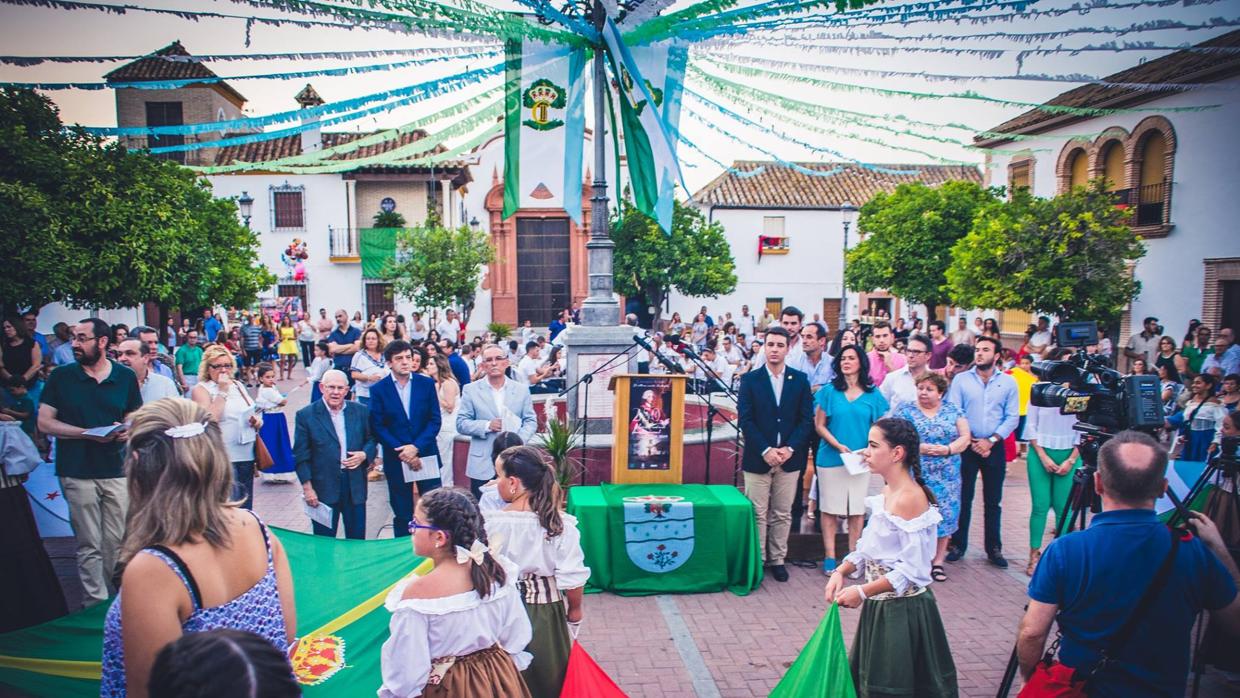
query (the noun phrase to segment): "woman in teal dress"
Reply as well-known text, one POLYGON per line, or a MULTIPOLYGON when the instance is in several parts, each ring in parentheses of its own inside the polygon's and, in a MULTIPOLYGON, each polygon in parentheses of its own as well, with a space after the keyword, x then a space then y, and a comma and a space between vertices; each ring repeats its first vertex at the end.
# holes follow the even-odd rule
POLYGON ((931 568, 931 578, 941 583, 947 579, 944 567, 950 536, 957 530, 960 508, 961 474, 961 454, 970 446, 971 434, 965 414, 955 404, 942 400, 949 384, 941 374, 930 373, 916 381, 917 401, 900 403, 893 416, 910 421, 919 434, 921 466, 924 481, 934 494, 942 519, 938 524, 936 551, 931 568))
POLYGON ((865 499, 868 493, 869 473, 852 474, 844 466, 843 455, 866 448, 870 427, 889 410, 888 402, 871 382, 867 355, 854 344, 843 348, 833 360, 834 377, 831 383, 820 388, 815 397, 815 429, 822 441, 815 458, 819 507, 825 553, 823 572, 829 575, 836 567, 836 547, 837 517, 846 515, 848 522, 848 552, 854 551, 864 523, 865 499))

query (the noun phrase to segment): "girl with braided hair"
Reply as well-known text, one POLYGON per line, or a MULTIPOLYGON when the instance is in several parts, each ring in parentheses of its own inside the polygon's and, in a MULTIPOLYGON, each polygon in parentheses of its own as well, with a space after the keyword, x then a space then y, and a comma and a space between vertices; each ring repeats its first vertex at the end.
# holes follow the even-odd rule
POLYGON ((380 698, 468 696, 472 698, 530 698, 530 693, 519 672, 529 666, 531 655, 524 651, 531 638, 531 627, 516 588, 517 567, 489 550, 486 530, 472 494, 457 488, 439 488, 420 497, 409 527, 415 554, 432 559, 435 568, 423 577, 411 577, 398 583, 387 596, 385 606, 392 614, 389 637, 381 651, 382 686, 378 692, 380 698))
POLYGON ((955 668, 935 598, 928 588, 933 580, 930 573, 936 547, 937 527, 941 519, 933 491, 924 483, 921 472, 919 435, 912 423, 901 418, 883 418, 870 427, 867 448, 860 453, 871 469, 887 482, 881 494, 866 498, 871 514, 857 547, 831 576, 825 588, 826 600, 850 608, 863 607, 850 656, 853 681, 861 698, 882 696, 955 697, 958 693, 955 668), (845 588, 846 575, 863 568, 865 582, 845 588))
POLYGON ((485 516, 488 535, 500 545, 502 555, 516 564, 520 575, 517 584, 533 629, 533 639, 528 648, 534 655, 534 662, 522 673, 534 698, 558 698, 561 692, 572 642, 569 627, 581 622, 583 588, 591 573, 585 564, 576 517, 560 513, 560 492, 551 466, 544 461, 539 451, 526 445, 505 449, 496 460, 497 490, 508 506, 498 511, 488 511, 485 516))

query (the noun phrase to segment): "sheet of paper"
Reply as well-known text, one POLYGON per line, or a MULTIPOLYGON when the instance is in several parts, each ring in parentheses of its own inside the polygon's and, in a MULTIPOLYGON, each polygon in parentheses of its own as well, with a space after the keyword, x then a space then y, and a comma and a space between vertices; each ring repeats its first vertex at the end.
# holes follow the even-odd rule
POLYGON ((425 456, 421 458, 421 469, 415 470, 407 463, 401 462, 404 475, 404 482, 409 483, 436 478, 440 476, 439 460, 437 456, 425 456))
POLYGON ((861 455, 855 452, 842 453, 841 456, 845 467, 850 474, 857 475, 869 472, 869 466, 863 462, 861 455))
POLYGON ((330 527, 332 523, 333 511, 330 506, 320 502, 317 506, 312 507, 307 503, 303 503, 304 511, 311 520, 324 526, 330 527))
POLYGON ((507 432, 518 433, 520 429, 522 422, 520 417, 514 413, 505 405, 501 417, 502 429, 507 432))
POLYGON ((104 426, 88 429, 83 432, 83 436, 98 437, 105 437, 122 428, 123 425, 116 425, 104 426))

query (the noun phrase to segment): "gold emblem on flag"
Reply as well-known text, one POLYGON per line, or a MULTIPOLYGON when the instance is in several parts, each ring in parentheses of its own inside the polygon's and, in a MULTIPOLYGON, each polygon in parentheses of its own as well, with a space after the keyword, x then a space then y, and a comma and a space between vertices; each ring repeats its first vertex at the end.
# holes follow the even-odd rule
POLYGON ((564 125, 563 120, 552 117, 552 110, 561 110, 565 108, 566 102, 565 90, 548 79, 543 78, 532 83, 523 94, 523 106, 530 110, 530 118, 523 121, 524 125, 539 131, 549 131, 564 125))

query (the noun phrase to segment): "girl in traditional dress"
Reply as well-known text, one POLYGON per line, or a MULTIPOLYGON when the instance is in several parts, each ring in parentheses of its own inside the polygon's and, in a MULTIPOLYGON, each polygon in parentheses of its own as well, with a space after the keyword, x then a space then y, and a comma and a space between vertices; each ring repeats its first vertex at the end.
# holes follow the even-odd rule
POLYGON ((528 649, 534 656, 533 663, 522 673, 534 698, 559 698, 562 687, 572 642, 568 626, 581 623, 583 588, 591 572, 585 564, 576 517, 559 512, 560 496, 553 469, 542 459, 539 450, 526 446, 516 446, 502 452, 496 462, 499 495, 509 504, 503 510, 486 512, 485 519, 488 537, 498 543, 502 557, 513 561, 519 569, 518 587, 534 631, 528 649))
POLYGON ((531 627, 517 591, 517 567, 491 553, 487 546, 487 535, 473 497, 464 490, 441 487, 419 498, 409 529, 415 554, 433 559, 434 569, 425 576, 401 580, 386 597, 385 607, 392 613, 390 636, 381 649, 382 685, 378 692, 379 698, 406 698, 410 697, 531 698, 519 671, 529 665, 531 656, 523 651, 531 638, 531 627))
POLYGON ((876 698, 881 696, 954 697, 958 695, 955 667, 934 596, 929 590, 931 565, 936 549, 937 527, 941 519, 933 493, 921 480, 918 432, 910 422, 897 418, 879 419, 869 430, 868 448, 861 452, 871 471, 882 476, 887 483, 881 494, 866 499, 872 514, 855 551, 848 555, 826 583, 825 598, 848 608, 863 607, 850 658, 853 678, 859 698, 876 698), (846 577, 856 569, 864 569, 865 582, 845 588, 846 577))

